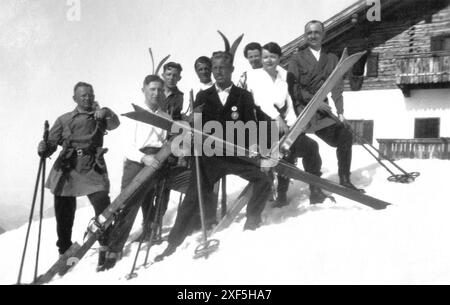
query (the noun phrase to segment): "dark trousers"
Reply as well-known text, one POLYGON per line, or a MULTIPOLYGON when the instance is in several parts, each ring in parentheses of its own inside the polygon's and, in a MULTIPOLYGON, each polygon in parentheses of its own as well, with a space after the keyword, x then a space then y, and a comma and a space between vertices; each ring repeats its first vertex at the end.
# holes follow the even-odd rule
MULTIPOLYGON (((76 205, 76 197, 54 196, 54 205, 57 229, 58 240, 56 244, 61 255, 69 249, 72 244, 71 238, 72 236, 72 230, 75 217, 76 205)), ((102 191, 87 195, 90 201, 90 202, 94 208, 96 217, 100 215, 110 204, 110 199, 107 191, 102 191)), ((108 242, 108 234, 106 233, 99 238, 100 245, 105 246, 108 242)))
MULTIPOLYGON (((290 152, 284 159, 287 163, 295 164, 297 158, 302 158, 303 169, 307 172, 317 176, 321 176, 321 171, 322 161, 319 152, 319 148, 317 142, 310 138, 304 134, 301 134, 296 140, 292 146, 290 152)), ((289 179, 282 176, 278 176, 278 194, 284 194, 287 192, 289 185, 289 179)))
POLYGON ((315 132, 315 134, 319 137, 329 145, 336 148, 336 152, 338 163, 338 175, 343 176, 350 175, 351 162, 352 158, 352 147, 353 141, 351 132, 345 128, 342 124, 333 124, 333 125, 326 127, 315 132))
MULTIPOLYGON (((256 166, 246 162, 236 157, 200 157, 200 166, 201 186, 206 220, 213 219, 213 216, 216 212, 212 203, 214 200, 214 184, 221 178, 226 175, 232 174, 254 183, 254 187, 252 196, 247 206, 247 218, 252 217, 259 218, 265 206, 266 201, 270 195, 271 183, 271 179, 256 166)), ((189 186, 186 195, 178 210, 174 226, 170 232, 168 241, 171 246, 179 246, 184 240, 193 230, 199 226, 200 218, 197 186, 196 171, 195 166, 193 167, 189 186)), ((207 227, 212 223, 206 223, 207 227)))
MULTIPOLYGON (((132 228, 139 209, 142 205, 144 219, 148 217, 151 219, 154 208, 153 203, 157 184, 162 179, 167 179, 166 188, 163 192, 163 196, 165 199, 161 212, 163 216, 167 208, 167 204, 170 193, 170 189, 174 189, 181 192, 185 192, 188 184, 188 179, 190 175, 189 171, 184 167, 180 167, 169 170, 163 169, 158 171, 143 188, 140 192, 130 199, 115 221, 110 233, 110 242, 109 247, 112 252, 121 252, 127 240, 132 228)), ((126 160, 124 163, 121 188, 123 189, 128 186, 138 173, 144 168, 143 164, 134 161, 126 160)))

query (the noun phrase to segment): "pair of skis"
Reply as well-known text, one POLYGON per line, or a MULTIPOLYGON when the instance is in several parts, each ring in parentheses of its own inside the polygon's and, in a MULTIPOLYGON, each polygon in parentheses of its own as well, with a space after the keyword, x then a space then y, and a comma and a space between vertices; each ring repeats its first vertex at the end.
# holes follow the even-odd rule
POLYGON ((156 172, 160 169, 162 165, 171 153, 171 144, 169 140, 154 157, 153 163, 149 166, 145 166, 136 176, 132 181, 97 219, 89 225, 88 230, 89 233, 81 247, 78 243, 74 243, 47 272, 38 277, 32 284, 44 284, 50 281, 57 273, 62 276, 64 275, 79 262, 99 238, 113 223, 119 213, 126 205, 134 200, 136 196, 139 196, 144 187, 156 172))
MULTIPOLYGON (((319 108, 321 104, 329 92, 335 85, 338 80, 360 59, 364 52, 357 53, 349 56, 345 50, 341 59, 332 73, 315 95, 308 105, 302 112, 288 134, 285 135, 277 145, 278 149, 283 147, 288 149, 294 143, 298 136, 304 132, 310 120, 319 108)), ((387 207, 389 203, 347 188, 340 185, 305 172, 290 164, 282 160, 273 160, 276 165, 273 169, 276 172, 287 177, 315 185, 323 189, 342 196, 375 209, 383 209, 387 207)), ((146 111, 138 106, 133 105, 135 111, 123 114, 123 116, 152 125, 169 131, 176 130, 184 130, 189 127, 182 123, 146 111)), ((241 156, 250 156, 255 154, 245 148, 226 141, 220 138, 206 134, 190 127, 190 131, 196 136, 223 146, 227 152, 241 156)), ((259 163, 256 159, 248 157, 239 157, 247 162, 255 164, 259 163)))
MULTIPOLYGON (((161 166, 164 161, 170 154, 170 141, 155 157, 154 166, 146 167, 135 177, 133 181, 112 203, 108 209, 104 211, 91 228, 91 234, 82 246, 75 244, 44 274, 37 279, 33 284, 42 284, 51 280, 57 272, 62 276, 69 271, 87 252, 114 220, 116 215, 127 203, 132 197, 138 193, 144 183, 149 180, 152 176, 161 166)), ((335 69, 300 115, 288 134, 284 136, 274 149, 281 149, 287 151, 301 133, 305 131, 307 125, 337 81, 355 64, 364 53, 357 53, 348 57, 345 49, 342 57, 335 69)), ((278 164, 273 169, 278 173, 287 177, 315 185, 329 191, 371 207, 375 209, 385 209, 389 203, 349 189, 334 183, 302 171, 296 167, 283 161, 275 160, 278 164)), ((185 129, 186 125, 149 112, 133 104, 135 111, 123 115, 129 118, 147 123, 169 131, 174 127, 185 129)), ((214 230, 213 234, 229 226, 237 215, 247 203, 252 190, 251 184, 249 184, 227 214, 214 230)), ((227 151, 244 153, 247 157, 253 154, 243 148, 218 138, 208 135, 192 128, 192 132, 197 134, 204 139, 209 138, 224 145, 227 151)), ((247 162, 256 163, 255 159, 244 157, 240 157, 247 162)))
MULTIPOLYGON (((345 49, 338 64, 329 77, 301 113, 288 133, 273 147, 272 152, 276 150, 288 151, 299 135, 305 132, 310 121, 320 107, 329 92, 333 89, 335 85, 343 76, 364 54, 363 52, 348 56, 345 49)), ((389 203, 342 186, 305 172, 290 164, 283 161, 275 160, 279 163, 275 166, 274 171, 284 176, 318 186, 318 187, 378 210, 386 208, 389 203)), ((170 131, 173 128, 186 128, 186 126, 174 121, 143 111, 137 106, 133 105, 136 111, 124 114, 124 116, 165 129, 170 131)), ((210 234, 211 236, 229 226, 240 212, 247 204, 252 192, 252 186, 250 182, 235 202, 231 205, 229 210, 225 216, 210 234)), ((230 152, 237 152, 242 153, 247 156, 252 154, 244 148, 236 146, 219 138, 204 134, 200 131, 192 129, 191 131, 204 139, 208 138, 221 144, 230 152)), ((246 161, 255 163, 255 160, 244 157, 240 157, 246 161)))

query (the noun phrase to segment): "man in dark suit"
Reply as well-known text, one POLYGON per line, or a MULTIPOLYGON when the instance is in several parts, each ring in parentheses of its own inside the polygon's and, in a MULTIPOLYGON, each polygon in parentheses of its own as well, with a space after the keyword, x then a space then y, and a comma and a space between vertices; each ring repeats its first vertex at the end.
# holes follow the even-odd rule
MULTIPOLYGON (((339 60, 336 55, 325 52, 322 48, 322 44, 325 34, 323 22, 313 20, 307 23, 305 27, 305 39, 308 46, 293 55, 289 63, 288 70, 294 77, 290 80, 290 88, 293 92, 295 99, 298 103, 297 108, 299 113, 306 106, 335 68, 339 60)), ((343 79, 341 79, 332 90, 332 97, 341 123, 338 123, 327 114, 331 109, 325 102, 310 122, 310 126, 307 132, 314 133, 329 145, 337 148, 336 152, 338 161, 338 173, 340 180, 340 184, 351 189, 363 191, 355 187, 350 180, 350 172, 352 156, 352 135, 344 126, 345 120, 344 116, 343 97, 343 79)))
MULTIPOLYGON (((194 112, 202 114, 202 124, 214 122, 222 126, 222 130, 226 131, 226 122, 241 121, 245 123, 255 120, 255 107, 253 99, 249 92, 234 85, 231 79, 234 68, 232 62, 232 55, 226 52, 214 52, 212 59, 212 71, 216 82, 214 86, 199 93, 194 104, 194 112)), ((209 215, 216 212, 208 206, 212 201, 214 184, 222 177, 229 174, 238 175, 254 184, 253 193, 247 206, 247 219, 243 230, 255 230, 261 224, 261 213, 270 194, 271 178, 257 166, 234 156, 216 154, 209 157, 202 153, 200 164, 201 188, 205 205, 206 219, 214 219, 209 215)), ((165 256, 171 255, 189 234, 197 227, 200 219, 197 188, 196 171, 193 169, 187 193, 179 209, 175 222, 168 239, 169 245, 162 254, 155 258, 156 261, 162 260, 165 256)), ((207 223, 207 227, 211 227, 213 223, 207 223)))

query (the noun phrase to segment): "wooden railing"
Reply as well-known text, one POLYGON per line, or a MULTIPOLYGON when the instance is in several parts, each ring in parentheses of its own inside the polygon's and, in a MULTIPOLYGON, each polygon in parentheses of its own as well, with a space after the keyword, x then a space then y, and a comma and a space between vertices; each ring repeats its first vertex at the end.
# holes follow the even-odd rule
POLYGON ((399 56, 396 59, 397 64, 396 83, 400 86, 420 84, 429 84, 450 83, 450 51, 444 51, 442 52, 435 52, 416 54, 411 54, 399 56))
POLYGON ((417 159, 450 159, 450 138, 433 138, 431 139, 377 139, 380 145, 379 148, 382 154, 392 159, 400 159, 404 158, 417 159))

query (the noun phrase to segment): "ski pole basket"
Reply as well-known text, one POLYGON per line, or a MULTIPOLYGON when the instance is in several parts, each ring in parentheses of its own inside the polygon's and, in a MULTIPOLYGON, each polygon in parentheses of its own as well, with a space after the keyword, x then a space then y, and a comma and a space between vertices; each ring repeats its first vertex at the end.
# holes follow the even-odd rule
POLYGON ((216 239, 210 239, 198 245, 195 250, 194 259, 202 258, 203 257, 208 258, 209 255, 214 252, 219 248, 220 241, 216 239))

